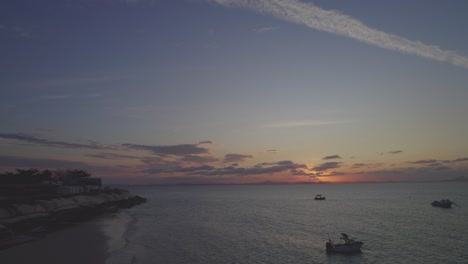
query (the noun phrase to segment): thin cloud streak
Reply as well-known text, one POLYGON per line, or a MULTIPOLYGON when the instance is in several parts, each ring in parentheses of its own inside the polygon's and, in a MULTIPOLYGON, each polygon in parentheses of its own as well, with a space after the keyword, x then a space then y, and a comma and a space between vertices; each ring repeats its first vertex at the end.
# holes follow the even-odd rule
POLYGON ((7 133, 0 133, 0 139, 5 139, 9 140, 22 141, 31 144, 46 146, 51 147, 63 148, 78 149, 88 149, 103 150, 107 149, 109 150, 113 150, 117 149, 115 146, 105 145, 98 143, 100 142, 91 141, 90 144, 82 144, 74 143, 59 141, 52 141, 32 135, 20 133, 9 134, 7 133))
POLYGON ((43 158, 17 157, 19 156, 0 156, 0 167, 5 167, 28 168, 34 167, 43 168, 48 168, 46 169, 55 168, 88 168, 89 166, 82 162, 76 161, 62 160, 43 158))
POLYGON ((335 169, 341 167, 342 162, 326 162, 313 167, 312 169, 316 171, 325 171, 331 169, 335 169))
MULTIPOLYGON (((198 146, 201 144, 185 144, 164 146, 141 145, 128 143, 121 145, 130 149, 145 150, 157 155, 171 155, 180 156, 198 154, 209 154, 209 149, 198 146)), ((205 140, 202 144, 207 144, 205 140)))
POLYGON ((234 154, 226 154, 224 158, 223 163, 229 163, 242 162, 246 159, 250 159, 254 157, 252 155, 234 154))
POLYGON ((273 123, 265 125, 267 127, 279 128, 284 127, 288 128, 289 127, 296 127, 315 126, 319 126, 330 125, 341 124, 350 123, 350 121, 334 121, 314 120, 303 120, 301 121, 293 121, 283 122, 273 123))
POLYGON ((288 21, 304 25, 310 28, 351 38, 372 45, 382 48, 420 56, 438 61, 445 62, 468 69, 468 57, 463 56, 453 51, 445 50, 433 45, 429 45, 416 41, 409 40, 405 38, 374 29, 354 18, 338 11, 322 9, 311 3, 304 3, 297 0, 207 0, 226 6, 236 6, 251 9, 261 13, 269 14, 275 17, 288 21))
POLYGON ((331 156, 327 156, 321 159, 324 159, 322 160, 336 159, 340 159, 342 158, 338 155, 329 155, 331 156))

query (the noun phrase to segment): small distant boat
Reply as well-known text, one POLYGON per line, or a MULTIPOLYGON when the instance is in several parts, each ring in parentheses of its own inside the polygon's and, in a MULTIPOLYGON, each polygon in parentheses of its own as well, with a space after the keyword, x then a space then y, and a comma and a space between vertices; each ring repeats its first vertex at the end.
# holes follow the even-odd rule
POLYGON ((344 243, 340 243, 334 244, 332 240, 329 237, 329 241, 326 244, 326 249, 327 253, 356 253, 361 251, 361 247, 363 244, 363 242, 356 241, 352 239, 349 239, 348 235, 344 233, 340 233, 343 235, 340 239, 344 239, 344 243))
POLYGON ((456 203, 448 199, 443 199, 438 201, 434 201, 430 204, 435 207, 447 208, 451 208, 452 203, 453 204, 459 206, 456 203))
POLYGON ((314 199, 317 200, 324 200, 327 198, 325 197, 320 194, 319 194, 317 195, 316 195, 314 199))

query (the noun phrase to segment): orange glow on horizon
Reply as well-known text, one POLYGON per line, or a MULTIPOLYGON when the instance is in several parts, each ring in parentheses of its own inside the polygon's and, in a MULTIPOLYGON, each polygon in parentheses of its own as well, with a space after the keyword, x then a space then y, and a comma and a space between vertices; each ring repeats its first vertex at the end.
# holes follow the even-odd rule
POLYGON ((340 180, 336 178, 338 177, 330 176, 319 176, 321 177, 317 178, 319 182, 325 182, 334 183, 338 183, 342 181, 338 181, 340 180))

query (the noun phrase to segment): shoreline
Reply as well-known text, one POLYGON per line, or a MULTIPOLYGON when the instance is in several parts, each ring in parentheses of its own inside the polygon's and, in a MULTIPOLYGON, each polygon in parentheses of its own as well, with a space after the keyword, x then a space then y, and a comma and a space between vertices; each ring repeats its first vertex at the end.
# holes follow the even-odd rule
POLYGON ((122 240, 122 236, 126 229, 125 219, 114 214, 122 209, 129 208, 147 201, 146 199, 132 194, 125 190, 117 189, 107 189, 83 193, 63 196, 55 195, 42 200, 37 197, 3 200, 0 206, 0 263, 76 263, 105 264, 111 253, 116 247, 115 243, 122 240))
POLYGON ((111 220, 104 223, 103 228, 104 232, 108 235, 108 255, 106 260, 106 264, 122 264, 135 263, 138 254, 134 252, 135 246, 128 238, 133 234, 135 226, 138 221, 137 218, 131 216, 127 214, 123 213, 118 215, 117 217, 111 220))
MULTIPOLYGON (((108 215, 100 218, 100 224, 101 230, 104 235, 107 239, 107 253, 106 264, 111 263, 121 263, 120 261, 124 260, 124 261, 128 258, 123 253, 129 245, 129 241, 127 240, 126 235, 136 220, 124 212, 119 212, 118 214, 108 215)), ((122 262, 125 263, 131 263, 131 259, 129 259, 128 262, 122 262)))
POLYGON ((36 240, 4 249, 0 251, 0 263, 37 263, 62 264, 60 263, 79 264, 85 263, 92 264, 105 264, 106 260, 109 256, 108 247, 109 239, 104 232, 98 221, 94 219, 93 220, 82 222, 72 226, 68 226, 53 232, 45 234, 45 236, 36 240))

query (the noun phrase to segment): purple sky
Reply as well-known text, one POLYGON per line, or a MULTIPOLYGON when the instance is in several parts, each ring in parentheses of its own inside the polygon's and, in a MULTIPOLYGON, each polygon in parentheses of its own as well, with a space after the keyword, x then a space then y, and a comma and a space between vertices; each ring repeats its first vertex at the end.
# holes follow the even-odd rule
POLYGON ((468 103, 468 36, 466 32, 468 3, 464 1, 438 1, 426 0, 402 1, 364 0, 359 2, 328 0, 307 1, 303 0, 123 0, 43 1, 7 0, 0 3, 0 167, 0 171, 12 171, 16 168, 60 168, 85 169, 109 183, 219 183, 339 181, 402 181, 441 180, 468 176, 468 103))

